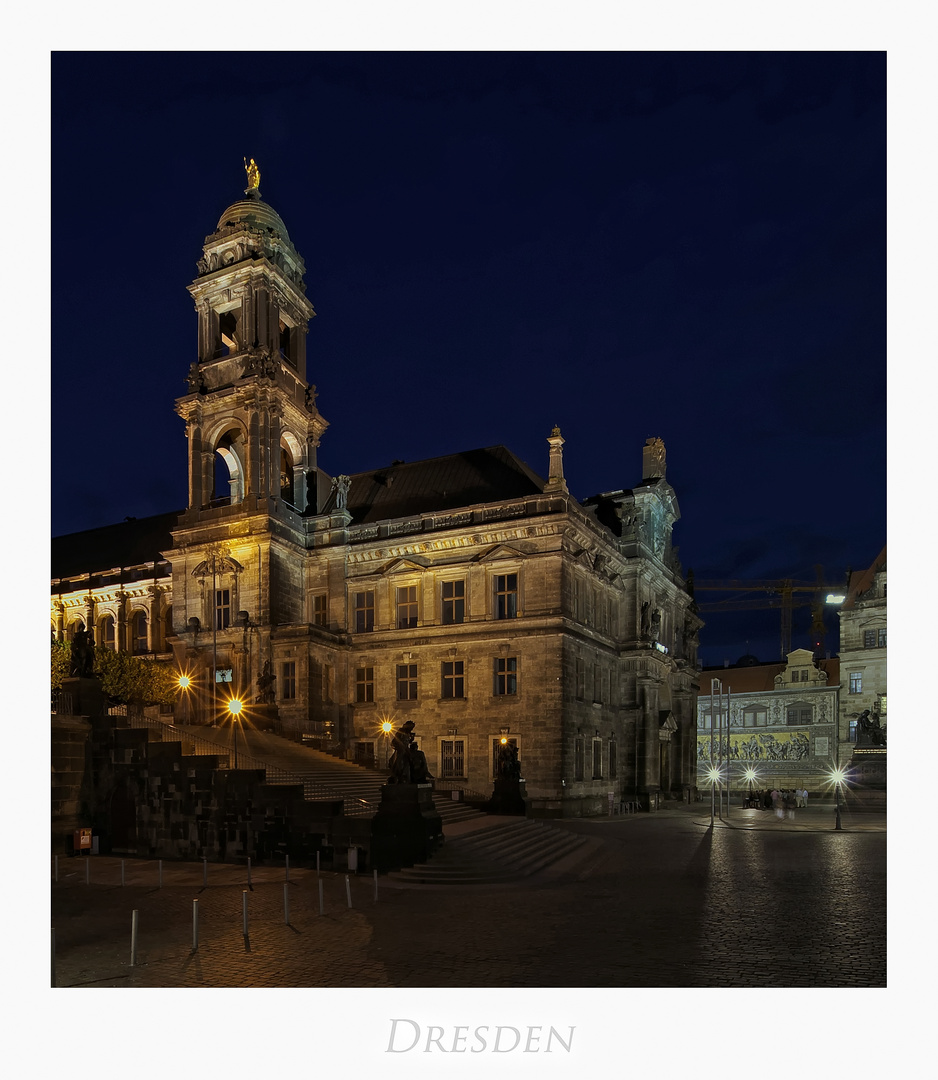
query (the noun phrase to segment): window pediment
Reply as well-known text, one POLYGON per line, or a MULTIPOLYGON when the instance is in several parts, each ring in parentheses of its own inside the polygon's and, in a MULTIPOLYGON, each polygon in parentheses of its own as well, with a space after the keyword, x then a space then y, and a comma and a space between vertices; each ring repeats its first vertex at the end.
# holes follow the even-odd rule
POLYGON ((475 561, 480 562, 486 562, 502 560, 519 559, 524 559, 528 553, 520 548, 508 544, 500 543, 495 545, 487 551, 477 556, 475 561))
POLYGON ((384 567, 381 573, 385 575, 390 575, 402 573, 422 572, 429 568, 430 563, 428 559, 418 556, 409 556, 407 557, 397 558, 384 567))

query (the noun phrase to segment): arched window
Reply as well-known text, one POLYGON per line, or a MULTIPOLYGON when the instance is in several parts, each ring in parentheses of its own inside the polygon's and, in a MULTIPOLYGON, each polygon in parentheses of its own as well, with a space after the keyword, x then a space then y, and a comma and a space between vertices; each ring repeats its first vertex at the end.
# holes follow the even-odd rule
POLYGON ((235 504, 242 501, 244 493, 244 443, 240 432, 235 429, 226 433, 218 442, 215 449, 212 503, 216 505, 223 504, 235 504))
POLYGON ((148 652, 147 624, 147 617, 145 612, 137 610, 133 615, 131 623, 131 651, 136 654, 144 653, 148 652))
POLYGON ((116 650, 115 622, 111 615, 104 615, 99 622, 97 639, 98 643, 112 650, 116 650))

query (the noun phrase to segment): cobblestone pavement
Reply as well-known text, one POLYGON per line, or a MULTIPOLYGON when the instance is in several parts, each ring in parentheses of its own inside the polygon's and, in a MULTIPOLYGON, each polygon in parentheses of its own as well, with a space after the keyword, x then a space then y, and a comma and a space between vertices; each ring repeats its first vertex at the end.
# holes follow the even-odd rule
POLYGON ((372 876, 346 875, 290 868, 288 926, 284 920, 284 868, 254 867, 249 889, 244 867, 208 864, 208 885, 203 885, 202 866, 164 862, 161 888, 156 861, 126 860, 121 886, 121 859, 93 857, 88 886, 82 860, 59 858, 59 881, 51 886, 57 986, 213 987, 571 987, 886 986, 885 918, 865 920, 859 912, 886 912, 886 819, 869 816, 846 819, 844 831, 834 831, 830 808, 800 812, 796 822, 779 822, 761 811, 733 811, 729 827, 718 820, 714 829, 699 804, 653 815, 564 822, 562 827, 604 840, 597 853, 567 871, 500 886, 400 887, 380 877, 377 902, 372 876), (139 911, 136 965, 130 965, 132 910, 139 911), (199 949, 192 950, 192 905, 199 900, 199 949), (248 892, 248 936, 243 935, 243 897, 248 892), (318 907, 321 881, 324 913, 318 907))

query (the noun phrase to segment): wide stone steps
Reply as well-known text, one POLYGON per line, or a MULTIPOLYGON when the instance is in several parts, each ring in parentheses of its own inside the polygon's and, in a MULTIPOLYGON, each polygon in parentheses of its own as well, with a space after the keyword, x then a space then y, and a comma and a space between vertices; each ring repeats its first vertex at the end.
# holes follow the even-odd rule
POLYGON ((532 876, 565 863, 571 866, 577 864, 598 848, 600 841, 529 819, 521 818, 515 821, 495 825, 448 840, 429 862, 390 873, 388 878, 403 885, 442 885, 497 884, 532 876))

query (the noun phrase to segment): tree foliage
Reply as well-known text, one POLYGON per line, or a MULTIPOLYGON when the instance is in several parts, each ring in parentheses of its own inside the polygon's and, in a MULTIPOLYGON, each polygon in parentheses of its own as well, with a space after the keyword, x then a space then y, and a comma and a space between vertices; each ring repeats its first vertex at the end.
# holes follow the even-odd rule
MULTIPOLYGON (((131 655, 125 652, 117 652, 105 646, 96 646, 95 651, 94 673, 101 681, 103 691, 113 703, 147 705, 174 703, 177 690, 177 683, 173 666, 169 663, 131 655)), ((52 687, 57 690, 70 672, 70 643, 62 641, 52 641, 52 687)))

